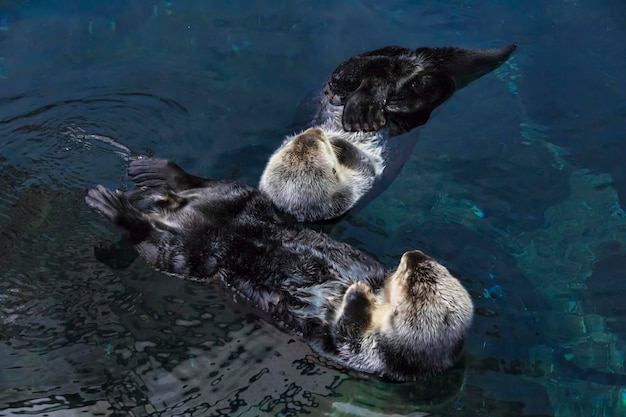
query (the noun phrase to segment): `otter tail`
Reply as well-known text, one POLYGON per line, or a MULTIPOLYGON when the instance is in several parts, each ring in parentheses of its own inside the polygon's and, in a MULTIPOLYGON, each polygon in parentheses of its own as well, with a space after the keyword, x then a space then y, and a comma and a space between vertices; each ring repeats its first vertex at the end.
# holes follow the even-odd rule
POLYGON ((134 244, 140 243, 147 238, 152 229, 150 222, 146 220, 138 210, 134 208, 125 194, 117 190, 114 192, 100 185, 95 188, 89 189, 85 197, 85 201, 89 207, 101 214, 122 231, 127 239, 134 244))
POLYGON ((512 44, 504 47, 488 49, 469 49, 454 47, 424 48, 418 48, 415 52, 425 57, 425 59, 437 68, 443 69, 455 79, 456 87, 458 90, 484 75, 494 70, 507 60, 517 47, 517 44, 512 44))

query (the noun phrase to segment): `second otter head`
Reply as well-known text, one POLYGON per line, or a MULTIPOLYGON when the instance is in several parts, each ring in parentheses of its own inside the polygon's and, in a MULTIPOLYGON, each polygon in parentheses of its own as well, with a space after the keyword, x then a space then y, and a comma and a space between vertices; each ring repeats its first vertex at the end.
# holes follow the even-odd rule
POLYGON ((379 325, 378 330, 382 341, 379 345, 391 372, 411 372, 415 374, 431 374, 452 366, 459 356, 473 317, 473 304, 468 293, 459 281, 442 265, 419 250, 404 253, 397 269, 385 282, 380 315, 376 321, 379 325), (399 361, 400 356, 404 361, 399 361))
POLYGON ((333 144, 321 128, 310 128, 290 140, 272 155, 262 175, 259 187, 273 202, 280 209, 296 217, 298 221, 315 221, 323 219, 330 219, 340 216, 352 206, 356 200, 352 186, 351 173, 340 161, 339 154, 341 150, 333 144))
POLYGON ((397 270, 385 281, 384 302, 389 304, 392 316, 401 316, 402 329, 407 332, 416 331, 421 338, 426 337, 425 330, 433 330, 432 337, 436 338, 442 336, 440 332, 464 333, 470 325, 473 313, 473 306, 470 296, 460 282, 440 263, 418 250, 404 252, 397 270))

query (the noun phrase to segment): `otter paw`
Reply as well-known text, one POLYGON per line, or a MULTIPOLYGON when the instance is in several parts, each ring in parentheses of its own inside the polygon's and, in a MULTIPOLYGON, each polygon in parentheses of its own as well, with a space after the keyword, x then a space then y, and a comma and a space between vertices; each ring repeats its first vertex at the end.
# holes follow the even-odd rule
POLYGON ((362 331, 370 325, 375 299, 371 288, 366 282, 356 282, 349 287, 344 295, 341 309, 337 316, 334 327, 335 334, 340 339, 346 338, 351 340, 358 338, 362 331))
POLYGON ((94 210, 100 213, 111 221, 115 219, 123 208, 123 204, 120 198, 121 193, 118 191, 114 192, 105 188, 101 185, 97 185, 96 187, 89 190, 87 192, 84 199, 87 205, 94 210))
POLYGON ((180 167, 168 160, 157 158, 149 158, 147 159, 139 159, 131 161, 128 168, 128 174, 138 187, 149 187, 168 186, 172 187, 175 185, 177 176, 184 172, 180 167))
POLYGON ((378 130, 386 124, 385 110, 385 101, 374 96, 369 95, 362 91, 355 91, 346 102, 343 112, 342 119, 343 128, 347 131, 361 131, 370 132, 378 130))
POLYGON ((352 284, 347 290, 343 298, 343 306, 344 314, 346 313, 350 315, 355 314, 359 314, 364 311, 368 311, 375 302, 375 298, 371 286, 365 282, 360 281, 352 284))
POLYGON ((352 299, 364 296, 369 298, 369 297, 373 296, 372 289, 370 285, 363 281, 359 281, 350 285, 347 290, 344 296, 344 301, 348 301, 352 299))

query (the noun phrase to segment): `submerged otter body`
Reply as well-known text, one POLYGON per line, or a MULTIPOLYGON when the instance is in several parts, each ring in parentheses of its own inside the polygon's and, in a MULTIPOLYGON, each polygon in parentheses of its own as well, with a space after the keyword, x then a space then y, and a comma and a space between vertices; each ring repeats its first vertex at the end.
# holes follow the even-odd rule
MULTIPOLYGON (((329 220, 345 214, 379 183, 387 164, 407 155, 389 146, 388 139, 400 135, 426 123, 434 109, 441 105, 458 90, 505 62, 517 46, 511 45, 503 48, 475 50, 452 47, 411 49, 393 46, 384 48, 352 57, 335 69, 319 95, 317 113, 308 129, 285 139, 281 145, 270 158, 262 175, 259 186, 278 208, 302 221, 329 220)), ((389 174, 395 176, 402 167, 398 167, 389 174)))
POLYGON ((187 174, 173 162, 157 159, 132 161, 128 172, 139 188, 129 192, 111 191, 99 186, 90 190, 85 198, 88 205, 114 223, 150 265, 161 271, 197 281, 219 279, 287 327, 301 334, 318 353, 350 368, 396 381, 419 379, 449 368, 459 357, 473 314, 472 300, 461 284, 440 264, 418 251, 404 253, 397 271, 390 273, 381 265, 350 246, 333 240, 326 235, 283 221, 267 196, 253 188, 229 181, 201 179, 187 174), (194 188, 194 177, 203 182, 202 188, 194 188))

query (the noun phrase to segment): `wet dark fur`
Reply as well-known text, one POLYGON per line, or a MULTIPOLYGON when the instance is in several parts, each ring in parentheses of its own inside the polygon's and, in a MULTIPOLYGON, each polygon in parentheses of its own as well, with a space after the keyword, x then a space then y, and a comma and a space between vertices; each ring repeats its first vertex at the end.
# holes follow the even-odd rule
MULTIPOLYGON (((85 200, 90 207, 103 215, 119 228, 148 263, 161 271, 197 281, 218 279, 271 315, 283 325, 299 333, 321 354, 355 370, 373 373, 392 380, 407 380, 425 377, 450 367, 458 357, 469 321, 465 319, 450 341, 447 332, 434 350, 430 344, 425 349, 435 351, 425 355, 413 338, 419 339, 424 328, 412 322, 428 321, 430 317, 412 317, 420 312, 419 305, 413 312, 413 302, 407 302, 409 318, 391 333, 365 332, 373 323, 376 304, 390 279, 390 273, 383 266, 346 244, 334 241, 324 234, 284 222, 265 195, 253 188, 230 181, 204 179, 187 174, 175 163, 161 159, 142 159, 131 162, 128 173, 139 188, 129 192, 111 191, 100 186, 88 191, 85 200), (369 345, 376 340, 376 351, 369 345), (371 364, 371 357, 378 358, 371 364)), ((427 259, 432 263, 420 266, 431 279, 446 275, 447 270, 428 257, 404 255, 402 265, 408 265, 406 259, 427 259)), ((392 277, 399 283, 397 271, 392 277)), ((406 297, 414 297, 407 290, 406 297)))
POLYGON ((348 131, 376 130, 386 124, 391 126, 390 137, 406 132, 427 122, 433 110, 449 98, 454 92, 493 70, 507 60, 517 46, 513 44, 506 47, 492 49, 476 50, 453 47, 423 47, 412 49, 395 46, 390 46, 361 54, 351 58, 335 69, 328 82, 326 94, 334 97, 334 104, 344 106, 342 121, 344 129, 348 131))

